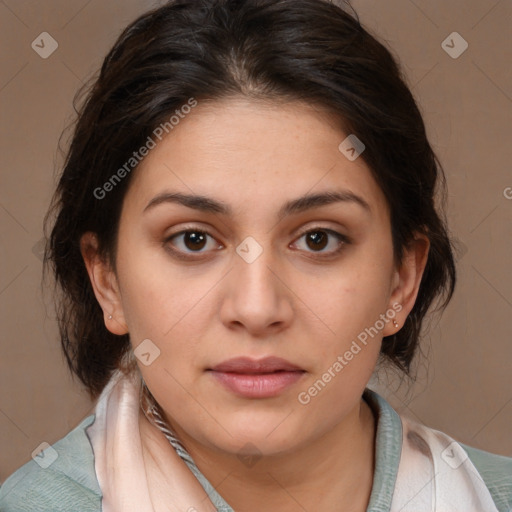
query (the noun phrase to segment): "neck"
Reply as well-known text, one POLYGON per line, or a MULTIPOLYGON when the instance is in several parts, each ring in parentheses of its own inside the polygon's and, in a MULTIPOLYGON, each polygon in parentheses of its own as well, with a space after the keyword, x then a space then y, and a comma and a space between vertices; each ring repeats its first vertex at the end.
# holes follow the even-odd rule
POLYGON ((312 442, 293 451, 278 455, 264 456, 245 465, 241 464, 236 454, 214 451, 189 437, 181 430, 177 431, 198 468, 230 506, 238 512, 250 512, 264 510, 278 510, 285 512, 311 510, 359 512, 366 511, 370 496, 373 481, 375 445, 375 421, 372 411, 365 401, 361 400, 351 413, 331 430, 312 442))

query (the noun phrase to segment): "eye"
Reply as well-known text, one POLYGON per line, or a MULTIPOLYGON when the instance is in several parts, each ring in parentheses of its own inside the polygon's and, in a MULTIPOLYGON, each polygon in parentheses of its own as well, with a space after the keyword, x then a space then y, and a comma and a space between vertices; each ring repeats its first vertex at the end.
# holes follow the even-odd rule
POLYGON ((210 246, 208 247, 209 239, 214 240, 212 236, 206 232, 198 229, 191 229, 187 230, 184 230, 172 235, 165 240, 164 244, 169 247, 169 244, 177 248, 178 249, 170 248, 173 253, 182 253, 187 254, 198 253, 200 254, 219 247, 219 244, 210 242, 210 246))
POLYGON ((298 240, 300 240, 304 238, 305 246, 310 249, 315 253, 331 255, 339 253, 350 240, 344 235, 333 230, 320 227, 311 229, 301 235, 298 240), (331 246, 331 250, 324 250, 325 248, 331 246))

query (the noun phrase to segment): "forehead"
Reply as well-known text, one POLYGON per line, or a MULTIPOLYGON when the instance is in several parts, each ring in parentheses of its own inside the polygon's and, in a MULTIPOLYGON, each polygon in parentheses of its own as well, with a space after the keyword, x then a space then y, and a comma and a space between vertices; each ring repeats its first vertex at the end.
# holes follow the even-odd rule
POLYGON ((197 106, 180 120, 149 152, 136 170, 126 200, 136 204, 139 210, 144 209, 155 196, 171 190, 189 194, 215 198, 228 205, 232 205, 235 213, 246 205, 262 209, 279 206, 282 214, 282 203, 306 194, 330 190, 345 190, 365 199, 375 212, 388 207, 381 191, 362 157, 350 162, 338 147, 348 137, 337 119, 319 107, 297 102, 280 103, 239 98, 232 98, 219 101, 198 102, 197 106))

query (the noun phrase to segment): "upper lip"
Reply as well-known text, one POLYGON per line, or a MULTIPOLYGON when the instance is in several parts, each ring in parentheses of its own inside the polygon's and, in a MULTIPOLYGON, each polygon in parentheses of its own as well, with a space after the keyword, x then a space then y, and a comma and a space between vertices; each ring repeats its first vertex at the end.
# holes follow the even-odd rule
POLYGON ((221 372, 244 373, 248 374, 269 373, 280 371, 304 371, 303 369, 281 358, 272 356, 260 359, 252 359, 248 357, 239 357, 227 360, 209 369, 214 371, 221 372))

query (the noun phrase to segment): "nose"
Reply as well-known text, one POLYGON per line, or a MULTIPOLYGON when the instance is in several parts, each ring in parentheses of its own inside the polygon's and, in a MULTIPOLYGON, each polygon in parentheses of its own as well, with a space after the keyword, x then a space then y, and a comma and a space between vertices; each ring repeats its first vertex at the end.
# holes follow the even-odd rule
POLYGON ((243 251, 234 255, 234 265, 224 281, 223 297, 220 314, 222 322, 230 329, 246 330, 251 335, 257 337, 264 337, 278 332, 288 327, 292 321, 293 313, 293 293, 286 281, 282 265, 272 253, 271 248, 263 248, 262 253, 253 261, 249 258, 245 258, 243 251))

